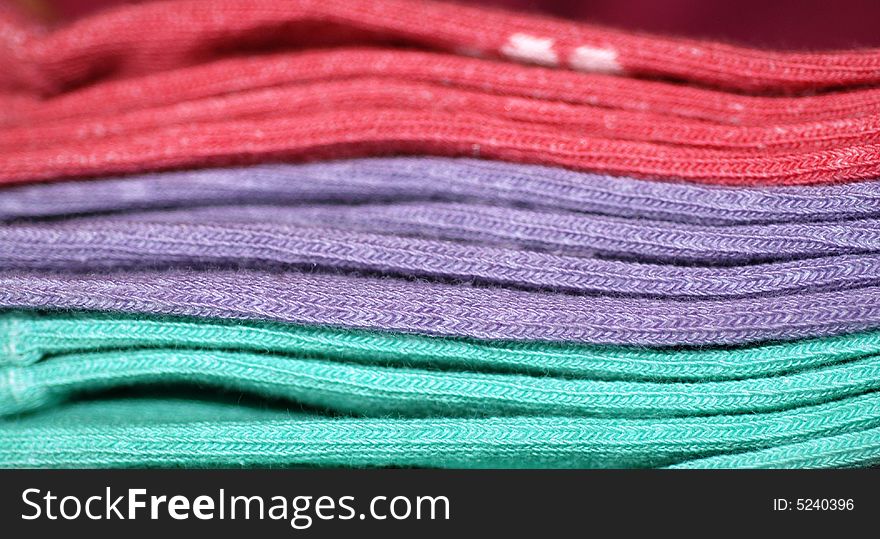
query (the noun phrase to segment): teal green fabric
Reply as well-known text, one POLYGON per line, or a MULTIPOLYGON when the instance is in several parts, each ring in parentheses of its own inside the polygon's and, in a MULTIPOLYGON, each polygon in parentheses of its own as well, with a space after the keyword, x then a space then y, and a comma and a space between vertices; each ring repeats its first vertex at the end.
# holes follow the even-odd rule
POLYGON ((348 330, 328 327, 249 322, 231 322, 91 313, 38 313, 21 311, 0 313, 0 366, 31 364, 45 357, 72 352, 143 348, 195 348, 260 352, 373 364, 573 377, 602 380, 715 381, 767 377, 880 354, 880 331, 733 349, 668 350, 632 347, 608 347, 553 343, 484 341, 436 338, 410 334, 348 330))
POLYGON ((793 468, 797 469, 814 468, 865 467, 875 465, 880 461, 880 427, 866 430, 808 440, 788 445, 728 455, 721 455, 685 462, 670 468, 717 469, 746 468, 750 469, 769 468, 793 468))
POLYGON ((653 467, 681 465, 721 455, 752 454, 748 466, 760 466, 764 457, 771 465, 781 463, 774 448, 782 447, 814 465, 842 466, 875 462, 876 445, 862 445, 871 451, 853 451, 836 459, 823 461, 812 452, 819 440, 845 436, 869 440, 880 426, 880 393, 875 392, 819 405, 772 413, 653 419, 526 417, 458 418, 392 418, 324 417, 248 408, 229 403, 158 400, 98 401, 63 406, 38 413, 0 420, 0 465, 8 467, 96 467, 345 466, 514 467, 653 467), (157 408, 165 418, 155 416, 157 408))
POLYGON ((560 343, 482 341, 292 325, 83 313, 6 312, 0 315, 0 466, 70 467, 139 466, 297 466, 612 467, 816 467, 870 465, 880 461, 880 332, 728 349, 673 350, 575 345, 560 343), (167 392, 184 388, 199 398, 181 398, 167 392), (139 392, 153 394, 147 398, 119 398, 139 392))

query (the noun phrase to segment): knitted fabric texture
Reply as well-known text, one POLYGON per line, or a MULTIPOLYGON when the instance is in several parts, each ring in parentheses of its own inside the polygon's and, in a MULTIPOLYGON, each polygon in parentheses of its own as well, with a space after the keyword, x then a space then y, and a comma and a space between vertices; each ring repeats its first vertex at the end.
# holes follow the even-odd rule
MULTIPOLYGON (((641 221, 629 228, 626 223, 593 223, 571 227, 588 230, 583 236, 572 230, 551 231, 554 218, 496 218, 489 227, 479 220, 479 212, 412 212, 413 223, 431 222, 424 235, 438 234, 437 224, 451 223, 457 227, 447 237, 498 243, 499 247, 411 237, 412 229, 392 230, 404 235, 364 233, 307 225, 332 219, 323 212, 293 210, 289 215, 303 224, 241 223, 198 224, 202 221, 229 219, 236 211, 222 207, 208 218, 171 223, 96 219, 82 223, 7 226, 0 235, 0 270, 84 270, 186 267, 297 267, 371 272, 444 281, 476 281, 515 288, 667 298, 731 298, 757 295, 839 290, 880 283, 880 236, 873 220, 861 225, 779 225, 740 230, 731 226, 720 231, 666 228, 641 221), (584 257, 592 251, 634 259, 685 261, 730 262, 747 258, 792 257, 864 251, 868 254, 841 255, 745 266, 697 267, 652 264, 584 257), (517 241, 556 249, 561 255, 503 246, 517 241), (481 238, 483 231, 492 231, 491 238, 481 238), (811 240, 784 239, 802 236, 811 240), (707 244, 716 248, 695 249, 707 244)), ((381 219, 367 211, 361 224, 383 226, 381 219)))
POLYGON ((244 319, 254 319, 490 339, 567 341, 599 344, 682 345, 734 344, 835 335, 880 327, 880 287, 866 286, 857 291, 808 292, 797 295, 699 301, 583 296, 372 277, 289 271, 284 273, 248 270, 171 270, 159 272, 80 273, 4 272, 0 277, 0 307, 9 308, 70 309, 244 319))
MULTIPOLYGON (((240 348, 259 349, 260 342, 279 343, 293 355, 272 354, 216 349, 221 342, 232 340, 222 326, 174 321, 100 318, 51 318, 33 321, 21 317, 6 319, 8 338, 6 363, 18 363, 0 369, 0 414, 9 415, 48 406, 73 395, 110 388, 147 384, 183 383, 253 393, 265 398, 283 399, 324 409, 361 415, 429 416, 524 415, 622 417, 665 417, 772 411, 811 405, 868 392, 880 385, 880 359, 868 351, 874 342, 872 335, 839 338, 835 343, 846 348, 833 351, 822 341, 758 348, 742 354, 738 351, 719 354, 750 369, 753 358, 781 352, 783 361, 775 360, 776 369, 788 362, 786 370, 766 376, 735 380, 690 382, 686 383, 553 377, 461 370, 448 362, 437 365, 427 358, 450 355, 436 339, 385 336, 388 358, 377 348, 357 363, 344 360, 353 351, 330 339, 332 332, 252 326, 237 331, 250 341, 240 348), (44 342, 52 343, 40 350, 30 341, 29 356, 50 354, 48 359, 21 366, 21 353, 16 350, 17 340, 32 340, 31 332, 42 332, 44 342), (420 356, 425 367, 445 367, 442 371, 410 367, 406 351, 400 351, 408 340, 422 341, 424 350, 420 356), (813 350, 812 368, 797 371, 784 357, 795 350, 813 350), (58 343, 45 339, 66 326, 76 333, 58 343), (856 345, 861 355, 840 363, 856 345), (111 329, 125 331, 110 339, 102 338, 111 329), (124 342, 125 349, 104 350, 114 343, 124 342), (307 345, 300 349, 295 343, 304 341, 307 345), (122 342, 118 335, 133 336, 122 342), (192 350, 184 345, 202 345, 192 350), (327 358, 314 357, 322 351, 327 358)), ((486 343, 459 343, 458 349, 488 352, 487 364, 504 363, 505 347, 486 343)), ((583 364, 585 358, 564 346, 557 353, 551 345, 531 345, 534 354, 575 356, 583 364)), ((632 364, 651 353, 622 350, 621 362, 632 364)), ((363 350, 384 336, 353 334, 363 350)), ((712 353, 698 352, 689 355, 719 361, 712 353)), ((605 350, 597 353, 613 359, 616 350, 605 350)), ((674 362, 677 358, 672 353, 665 361, 674 362)))
POLYGON ((46 147, 13 147, 0 150, 0 183, 57 179, 67 176, 90 176, 198 166, 263 161, 350 157, 387 154, 423 154, 449 156, 475 156, 515 162, 555 165, 575 169, 736 185, 832 183, 880 176, 880 144, 868 141, 827 148, 761 153, 725 150, 608 138, 567 131, 559 127, 501 119, 477 113, 424 110, 364 109, 359 107, 274 118, 217 120, 160 127, 133 135, 106 135, 94 140, 80 140, 73 134, 89 128, 75 125, 63 141, 46 147))
POLYGON ((647 181, 567 171, 563 169, 461 158, 373 158, 294 165, 264 165, 242 168, 208 169, 22 186, 6 188, 0 198, 0 220, 68 217, 90 213, 122 213, 137 210, 194 208, 209 205, 299 204, 324 202, 345 203, 426 201, 431 200, 466 201, 574 211, 621 217, 711 225, 756 224, 816 221, 836 221, 880 216, 880 183, 872 181, 820 187, 776 188, 743 188, 707 187, 691 184, 647 181))
MULTIPOLYGON (((643 82, 558 70, 563 66, 585 71, 650 74, 708 83, 701 70, 711 58, 714 84, 730 83, 732 87, 782 91, 863 85, 879 77, 870 53, 801 55, 763 54, 705 43, 689 43, 690 54, 681 54, 683 42, 637 36, 543 19, 408 0, 355 3, 298 1, 241 5, 240 0, 217 3, 179 2, 118 10, 48 33, 24 29, 7 20, 9 54, 4 85, 18 90, 4 98, 7 109, 24 109, 5 118, 10 127, 0 134, 0 182, 17 182, 280 159, 309 159, 395 153, 478 156, 524 163, 542 163, 578 169, 741 185, 824 183, 876 177, 880 172, 876 95, 868 93, 826 98, 784 98, 789 119, 749 122, 763 113, 743 113, 749 98, 703 89, 682 90, 680 84, 643 82), (267 70, 252 83, 242 72, 230 83, 229 74, 254 69, 251 55, 236 59, 227 51, 251 48, 282 54, 256 61, 293 61, 303 65, 267 70), (463 60, 449 53, 481 55, 466 72, 481 74, 449 79, 429 66, 463 60), (613 87, 629 85, 628 95, 652 95, 653 106, 611 95, 613 87), (597 79, 595 96, 563 97, 559 88, 589 86, 597 79), (497 62, 497 56, 558 68, 542 69, 497 62), (93 66, 110 62, 120 68, 105 77, 93 66), (43 102, 27 94, 28 89, 61 96, 43 102), (406 44, 446 52, 441 54, 406 50, 406 44), (224 9, 236 10, 242 17, 216 17, 224 9), (537 81, 534 89, 510 80, 537 81), (283 56, 290 46, 307 51, 283 56), (315 52, 329 45, 352 48, 315 52), (684 61, 688 69, 677 71, 674 60, 684 61), (70 90, 89 82, 85 94, 70 90), (763 68, 767 81, 755 85, 763 68), (123 78, 141 73, 141 81, 123 78), (479 27, 465 16, 479 17, 479 27), (438 25, 426 31, 426 20, 438 25), (91 115, 97 105, 106 112, 91 115)), ((774 99, 764 98, 764 111, 774 99)))
POLYGON ((661 417, 753 413, 796 408, 862 394, 880 386, 880 358, 875 357, 784 376, 721 382, 685 383, 573 380, 517 375, 446 371, 437 372, 412 368, 346 364, 314 359, 298 359, 239 352, 158 349, 134 351, 81 353, 61 356, 27 367, 10 367, 0 370, 0 415, 27 412, 82 393, 143 384, 188 384, 244 392, 342 413, 355 413, 362 416, 433 416, 452 417, 518 415, 621 417, 661 417))
POLYGON ((75 136, 81 141, 96 140, 149 133, 170 124, 207 123, 221 119, 266 120, 281 113, 290 117, 301 117, 310 113, 355 110, 419 111, 454 112, 463 119, 484 117, 538 126, 551 127, 560 134, 582 134, 586 131, 602 138, 639 141, 746 153, 819 150, 875 141, 880 137, 880 118, 876 113, 850 119, 838 118, 817 121, 780 123, 768 122, 755 126, 738 126, 651 112, 605 109, 592 105, 565 103, 525 96, 495 95, 484 90, 451 88, 442 84, 391 80, 386 77, 364 77, 241 91, 227 96, 213 96, 173 105, 143 108, 111 114, 37 121, 31 120, 24 126, 13 126, 0 133, 0 149, 7 150, 24 147, 35 149, 62 145, 75 136))
POLYGON ((706 42, 649 37, 535 16, 512 14, 488 9, 406 0, 332 0, 258 1, 226 0, 208 5, 197 1, 159 2, 127 7, 99 14, 50 33, 15 26, 14 21, 6 21, 6 46, 12 54, 7 60, 5 87, 29 87, 48 92, 80 84, 95 72, 97 63, 120 65, 115 75, 149 72, 190 64, 205 57, 205 44, 213 44, 208 53, 224 54, 222 43, 235 39, 253 47, 270 45, 293 46, 312 39, 331 46, 354 36, 364 42, 403 41, 413 45, 446 50, 470 50, 477 54, 588 71, 624 71, 647 75, 658 75, 741 89, 783 90, 880 83, 880 51, 866 51, 810 54, 757 51, 706 42), (326 32, 331 25, 344 26, 349 32, 326 32))
POLYGON ((750 466, 778 463, 778 452, 762 453, 764 449, 788 446, 790 458, 799 457, 816 466, 857 464, 876 458, 876 431, 880 422, 880 393, 874 392, 818 405, 771 413, 658 419, 524 417, 396 419, 388 418, 325 418, 211 402, 137 400, 130 402, 94 401, 0 421, 4 434, 0 439, 0 462, 3 466, 58 467, 184 466, 188 467, 310 465, 343 466, 518 467, 642 467, 674 465, 725 454, 753 455, 750 466), (811 452, 818 443, 839 447, 840 439, 860 441, 858 446, 847 446, 848 454, 811 452))
POLYGON ((0 95, 0 102, 9 105, 0 111, 0 123, 15 127, 28 123, 41 124, 75 118, 99 118, 146 109, 164 110, 168 118, 204 118, 206 113, 194 115, 183 107, 171 108, 176 104, 290 85, 350 79, 374 80, 378 78, 450 87, 496 95, 544 100, 546 104, 561 103, 598 106, 607 111, 626 111, 652 115, 644 118, 691 119, 731 126, 756 126, 830 120, 877 113, 880 106, 880 91, 872 87, 859 87, 847 91, 791 96, 753 95, 720 91, 636 78, 567 72, 562 70, 514 65, 440 53, 388 48, 340 46, 332 49, 302 50, 233 57, 165 72, 151 73, 131 78, 107 80, 50 98, 42 98, 21 94, 0 95))
POLYGON ((871 466, 877 462, 877 454, 880 449, 880 427, 857 432, 813 439, 787 445, 729 455, 722 455, 689 461, 672 466, 674 468, 717 469, 746 468, 750 469, 771 468, 835 468, 871 466))
MULTIPOLYGON (((116 218, 79 220, 74 225, 85 230, 108 227, 149 229, 148 223, 158 228, 171 224, 186 225, 203 223, 229 229, 235 227, 243 229, 257 221, 269 235, 271 226, 287 231, 295 227, 313 227, 349 231, 360 231, 388 236, 413 236, 451 240, 461 242, 515 247, 583 257, 594 256, 651 261, 721 264, 758 262, 876 251, 878 244, 878 219, 870 218, 842 222, 790 223, 759 225, 711 226, 628 219, 546 210, 536 210, 473 203, 403 202, 344 206, 336 205, 210 207, 129 214, 116 218)), ((56 237, 63 244, 66 227, 7 227, 13 240, 30 236, 56 237)), ((94 242, 102 241, 93 234, 94 242)))
POLYGON ((728 349, 648 349, 640 347, 602 347, 560 343, 517 341, 484 341, 469 339, 442 339, 412 334, 338 329, 333 327, 198 319, 162 318, 100 313, 41 313, 12 311, 0 315, 0 367, 26 366, 63 354, 161 348, 258 352, 291 357, 314 358, 349 363, 465 371, 541 375, 565 378, 670 382, 702 382, 771 377, 880 355, 880 334, 868 333, 728 349))
POLYGON ((880 50, 803 53, 759 51, 709 42, 654 37, 528 15, 421 0, 183 0, 123 6, 52 29, 23 24, 0 10, 0 467, 424 466, 437 467, 842 467, 880 464, 880 181, 880 152, 880 50))

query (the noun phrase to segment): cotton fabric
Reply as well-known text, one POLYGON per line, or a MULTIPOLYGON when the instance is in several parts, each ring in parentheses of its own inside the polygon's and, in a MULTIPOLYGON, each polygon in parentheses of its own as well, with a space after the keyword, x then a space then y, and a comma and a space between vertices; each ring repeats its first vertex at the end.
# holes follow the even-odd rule
POLYGON ((193 467, 368 466, 616 468, 831 467, 876 465, 880 460, 880 183, 880 56, 876 50, 803 53, 760 51, 711 42, 642 35, 512 12, 414 0, 179 1, 120 7, 50 29, 0 14, 0 467, 193 467))

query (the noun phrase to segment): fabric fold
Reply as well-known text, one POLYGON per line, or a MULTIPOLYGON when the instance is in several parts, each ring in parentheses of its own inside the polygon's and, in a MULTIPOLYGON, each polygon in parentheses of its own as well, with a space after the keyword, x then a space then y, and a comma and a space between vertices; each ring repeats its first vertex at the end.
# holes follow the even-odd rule
POLYGON ((138 350, 160 348, 254 352, 290 357, 326 359, 338 362, 444 370, 541 375, 569 378, 666 382, 694 382, 736 380, 777 376, 880 355, 880 335, 875 332, 737 348, 653 349, 638 347, 589 346, 564 343, 435 338, 413 334, 339 329, 331 327, 189 318, 155 317, 101 313, 65 313, 14 311, 0 314, 0 366, 26 366, 54 356, 75 353, 138 350))
POLYGON ((275 321, 489 339, 564 341, 587 343, 659 346, 692 345, 729 345, 836 335, 871 329, 880 326, 880 287, 863 287, 856 294, 848 291, 803 293, 795 296, 763 297, 744 299, 689 301, 581 296, 359 276, 295 272, 276 273, 250 270, 160 271, 139 271, 112 273, 57 274, 36 272, 6 272, 0 276, 0 304, 3 308, 66 309, 275 321))
POLYGON ((436 200, 469 201, 582 212, 621 217, 709 225, 739 225, 818 221, 832 222, 857 218, 880 217, 880 183, 873 181, 816 187, 734 188, 667 182, 653 182, 624 177, 614 177, 534 165, 521 165, 465 158, 396 157, 359 159, 292 165, 260 165, 251 167, 193 170, 31 185, 5 188, 0 199, 0 220, 70 217, 90 213, 122 213, 148 210, 268 204, 294 204, 328 202, 353 204, 366 202, 436 200))
POLYGON ((41 29, 25 28, 11 19, 4 22, 19 40, 3 44, 20 50, 20 62, 11 62, 2 86, 16 88, 25 87, 49 93, 85 83, 100 62, 119 66, 108 74, 97 71, 102 76, 161 71, 227 52, 221 45, 235 40, 239 48, 291 47, 306 42, 334 45, 355 39, 362 43, 394 41, 429 49, 468 51, 483 56, 591 72, 629 73, 687 80, 704 84, 743 90, 786 91, 878 83, 879 53, 873 50, 814 53, 786 53, 755 50, 711 42, 648 36, 538 16, 444 3, 403 0, 334 0, 258 1, 226 0, 208 5, 195 1, 166 2, 132 6, 100 13, 49 33, 41 29), (216 18, 218 12, 236 13, 235 17, 216 18), (346 32, 328 31, 341 26, 346 32))
POLYGON ((589 468, 669 466, 693 459, 794 444, 819 438, 860 433, 870 436, 880 422, 880 395, 876 392, 815 406, 765 414, 661 419, 622 419, 530 417, 397 419, 383 418, 321 418, 274 410, 187 401, 160 402, 160 413, 150 413, 151 401, 146 399, 117 402, 100 401, 75 405, 76 410, 59 409, 0 421, 5 433, 0 439, 0 463, 5 467, 178 467, 314 465, 331 466, 405 466, 487 468, 532 468, 536 467, 589 468), (213 421, 205 421, 206 414, 213 414, 213 421))
POLYGON ((150 349, 66 354, 26 367, 0 368, 0 415, 12 415, 51 406, 75 396, 102 390, 166 384, 179 384, 239 392, 337 412, 362 416, 428 417, 521 416, 532 415, 602 417, 695 417, 719 414, 753 414, 797 408, 863 394, 880 388, 880 357, 875 356, 797 373, 789 373, 772 377, 720 382, 668 383, 590 380, 445 370, 441 371, 365 364, 352 364, 318 359, 282 357, 255 353, 174 349, 150 349))
POLYGON ((184 217, 168 223, 121 219, 91 219, 86 222, 42 225, 9 225, 0 232, 0 270, 92 271, 155 268, 302 268, 311 270, 352 271, 444 281, 478 282, 513 288, 586 294, 683 299, 708 298, 734 298, 851 289, 880 284, 880 260, 872 222, 842 226, 826 225, 782 226, 745 229, 729 227, 718 233, 706 228, 677 230, 670 225, 587 222, 565 231, 548 213, 545 219, 500 215, 481 222, 479 210, 464 208, 402 208, 401 217, 380 207, 375 212, 362 208, 342 217, 357 219, 354 228, 365 226, 379 233, 313 226, 308 223, 335 223, 335 209, 284 209, 278 220, 293 220, 297 223, 272 222, 275 209, 256 208, 253 213, 268 220, 252 225, 232 207, 184 217), (691 262, 730 263, 743 256, 812 256, 827 253, 826 257, 751 265, 695 267, 638 262, 670 257, 672 262, 691 262), (563 251, 555 253, 504 245, 517 241, 563 251), (625 260, 609 260, 589 255, 589 248, 620 256, 625 260), (810 231, 809 240, 799 240, 799 231, 810 231), (852 250, 868 253, 834 255, 852 250), (449 239, 424 239, 436 234, 449 239), (241 218, 244 222, 213 222, 241 218), (471 244, 454 240, 477 240, 471 244))

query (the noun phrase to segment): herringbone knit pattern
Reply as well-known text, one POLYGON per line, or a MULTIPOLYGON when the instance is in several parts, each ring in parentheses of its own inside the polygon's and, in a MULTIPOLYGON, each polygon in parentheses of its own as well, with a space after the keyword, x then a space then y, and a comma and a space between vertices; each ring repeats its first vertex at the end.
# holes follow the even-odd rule
POLYGON ((45 272, 5 272, 0 279, 0 304, 3 308, 66 309, 262 320, 429 334, 441 336, 489 339, 566 341, 586 343, 661 346, 689 345, 693 346, 726 345, 836 335, 880 327, 880 287, 870 286, 851 291, 815 292, 784 296, 762 296, 754 298, 690 301, 553 294, 504 288, 482 287, 378 277, 292 271, 277 272, 248 270, 170 270, 162 271, 136 271, 108 274, 98 272, 57 274, 45 272))
MULTIPOLYGON (((872 51, 808 54, 790 54, 751 50, 712 43, 641 36, 559 20, 449 4, 403 0, 366 1, 315 0, 259 1, 224 0, 211 6, 191 1, 160 2, 110 11, 48 34, 19 27, 14 41, 10 32, 5 45, 20 54, 9 58, 8 86, 27 86, 49 92, 79 83, 96 62, 136 56, 138 63, 126 62, 121 74, 151 72, 196 63, 207 56, 198 54, 203 44, 239 38, 257 44, 291 45, 312 40, 331 44, 348 36, 323 35, 321 26, 294 33, 297 24, 316 20, 363 30, 372 30, 381 37, 390 36, 410 43, 445 50, 470 50, 483 55, 503 55, 514 61, 531 62, 584 71, 627 71, 644 74, 656 74, 741 89, 823 88, 880 82, 880 53, 872 51)), ((353 33, 365 41, 374 36, 353 33)), ((224 48, 213 54, 222 56, 224 48)))
POLYGON ((113 315, 104 313, 36 313, 12 311, 0 316, 0 336, 5 344, 0 355, 0 367, 29 365, 55 356, 81 352, 95 352, 163 348, 193 350, 242 351, 294 357, 312 358, 351 363, 479 372, 530 374, 569 378, 671 382, 694 382, 736 380, 777 376, 880 355, 880 335, 873 333, 850 334, 834 338, 805 340, 730 349, 659 350, 633 347, 588 346, 565 343, 521 341, 482 341, 471 339, 438 339, 416 334, 347 330, 324 326, 304 326, 258 322, 227 322, 215 320, 113 315))
POLYGON ((409 0, 247 2, 227 0, 219 4, 179 1, 119 9, 49 33, 4 20, 5 55, 0 86, 10 90, 1 100, 6 110, 0 141, 0 182, 13 183, 208 165, 404 153, 478 157, 649 177, 737 185, 834 183, 880 176, 876 90, 860 88, 880 81, 878 52, 806 54, 761 53, 722 45, 639 36, 541 18, 409 0), (627 73, 668 77, 704 86, 764 91, 781 97, 748 97, 708 88, 690 88, 611 76, 627 73), (792 99, 786 93, 829 88, 857 89, 852 94, 792 99), (241 57, 224 51, 237 49, 275 52, 241 57))
POLYGON ((7 221, 29 218, 68 217, 91 213, 116 213, 124 215, 135 210, 180 209, 212 205, 233 208, 239 205, 325 203, 349 204, 384 201, 467 201, 572 211, 620 217, 710 225, 756 224, 819 221, 827 222, 880 216, 880 183, 871 181, 821 187, 749 188, 707 187, 685 183, 649 182, 629 178, 577 173, 563 169, 467 159, 423 158, 374 158, 295 165, 265 165, 243 168, 206 169, 22 186, 4 189, 0 202, 0 219, 7 221))
MULTIPOLYGON (((828 242, 845 244, 825 247, 826 257, 739 267, 696 267, 648 264, 634 260, 657 260, 663 255, 674 261, 705 261, 722 264, 749 256, 754 258, 784 255, 801 258, 810 255, 822 242, 786 241, 775 236, 755 237, 734 229, 714 237, 699 231, 638 225, 635 231, 626 230, 625 225, 595 234, 596 225, 585 239, 567 231, 564 241, 577 243, 577 252, 569 254, 565 246, 555 245, 547 222, 534 232, 544 237, 522 241, 564 250, 559 254, 488 245, 484 239, 471 246, 454 241, 457 229, 449 240, 420 239, 408 234, 397 236, 308 226, 308 220, 327 220, 321 213, 293 210, 291 215, 303 220, 303 225, 267 223, 256 225, 245 223, 195 224, 191 221, 162 223, 97 220, 86 224, 35 226, 9 226, 0 240, 0 269, 94 270, 103 268, 198 267, 277 267, 335 268, 446 280, 480 281, 514 288, 671 298, 735 298, 766 294, 841 290, 880 283, 880 257, 872 228, 865 227, 862 238, 856 226, 829 227, 828 242), (583 257, 594 237, 605 243, 592 250, 624 257, 623 261, 583 257), (648 243, 614 243, 615 236, 639 237, 648 243), (709 244, 718 237, 716 250, 681 247, 689 244, 709 244), (836 250, 866 254, 831 255, 836 250)), ((497 239, 515 221, 498 219, 496 229, 481 228, 479 222, 467 225, 477 234, 489 229, 497 239)), ((525 234, 525 227, 511 231, 509 243, 525 234)), ((221 208, 218 219, 227 219, 234 211, 221 208)), ((822 232, 819 226, 791 227, 797 229, 822 232)), ((433 234, 444 233, 439 225, 433 234)), ((443 218, 428 216, 438 223, 443 218)), ((374 218, 364 224, 376 225, 374 218)), ((773 231, 784 227, 765 227, 773 231)))
POLYGON ((880 464, 880 172, 880 50, 790 54, 635 34, 545 18, 421 0, 176 0, 125 6, 49 29, 0 16, 0 467, 424 466, 439 467, 667 467, 678 468, 870 466, 880 464))
MULTIPOLYGON (((782 412, 661 419, 621 419, 542 417, 445 418, 407 419, 332 418, 294 415, 285 410, 271 411, 186 401, 165 403, 155 410, 153 401, 114 402, 100 401, 48 413, 24 416, 19 421, 4 424, 4 437, 0 439, 0 462, 7 466, 100 466, 272 466, 293 464, 335 466, 530 467, 642 467, 671 465, 718 454, 737 454, 804 442, 821 443, 821 438, 857 433, 859 438, 869 438, 880 421, 880 396, 875 392, 856 397, 782 412)), ((848 458, 823 461, 827 465, 863 464, 867 460, 876 461, 875 447, 865 443, 866 453, 853 452, 848 458)), ((828 458, 812 454, 817 464, 828 458)), ((800 456, 810 459, 809 446, 800 456)))

